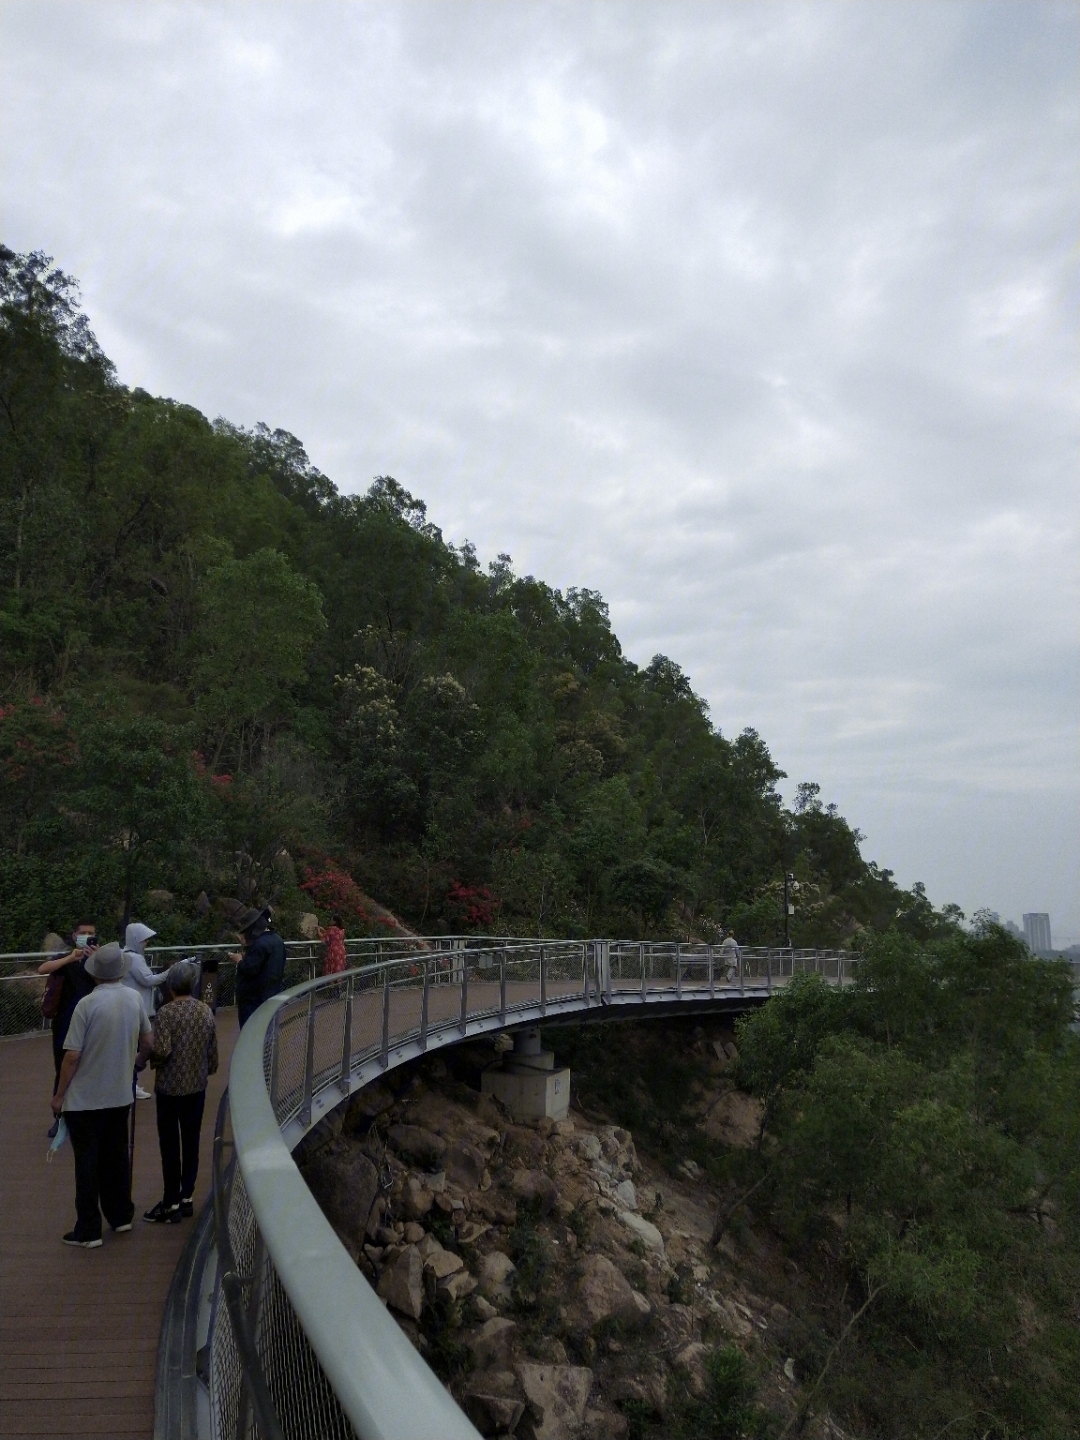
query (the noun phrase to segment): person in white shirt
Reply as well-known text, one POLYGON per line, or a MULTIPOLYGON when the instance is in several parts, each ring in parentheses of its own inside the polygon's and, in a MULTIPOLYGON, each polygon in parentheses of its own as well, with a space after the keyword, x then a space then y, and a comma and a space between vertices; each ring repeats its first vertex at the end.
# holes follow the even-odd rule
POLYGON ((741 952, 736 940, 732 931, 728 930, 720 948, 720 960, 726 969, 726 978, 730 981, 738 974, 741 961, 741 952))
POLYGON ((133 1215, 128 1140, 132 1077, 135 1064, 148 1058, 154 1035, 140 998, 120 983, 128 970, 128 959, 115 941, 94 951, 85 962, 86 973, 96 982, 94 990, 76 1005, 64 1044, 65 1054, 52 1107, 54 1114, 64 1116, 73 1147, 75 1162, 77 1220, 74 1229, 63 1237, 64 1244, 94 1249, 102 1244, 102 1211, 114 1232, 130 1232, 133 1215))
MULTIPOLYGON (((141 922, 131 922, 126 928, 124 950, 129 962, 129 969, 122 983, 140 995, 146 1015, 151 1018, 155 1009, 156 988, 164 984, 168 974, 167 970, 157 974, 151 970, 144 953, 146 943, 158 933, 141 922)), ((136 1083, 135 1095, 137 1099, 151 1099, 150 1093, 136 1083)))

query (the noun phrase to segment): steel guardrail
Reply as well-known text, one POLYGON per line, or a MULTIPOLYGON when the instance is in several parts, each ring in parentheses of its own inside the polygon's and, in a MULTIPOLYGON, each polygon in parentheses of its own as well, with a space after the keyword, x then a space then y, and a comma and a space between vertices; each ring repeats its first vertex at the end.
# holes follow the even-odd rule
POLYGON ((212 1440, 235 1440, 248 1434, 250 1415, 242 1400, 257 1383, 242 1367, 257 1363, 281 1426, 290 1436, 401 1440, 430 1435, 446 1440, 476 1440, 477 1432, 387 1312, 325 1218, 292 1159, 291 1150, 322 1116, 379 1074, 426 1051, 510 1027, 585 1014, 607 1018, 648 1008, 762 1001, 795 974, 813 970, 839 986, 849 982, 859 957, 850 952, 746 951, 736 966, 718 963, 720 947, 599 940, 562 942, 514 942, 453 954, 449 980, 440 976, 438 955, 420 953, 305 982, 264 1003, 239 1033, 230 1068, 228 1109, 236 1155, 236 1172, 219 1208, 229 1251, 245 1254, 243 1322, 256 1339, 257 1360, 232 1326, 233 1305, 215 1304, 209 1333, 212 1440))

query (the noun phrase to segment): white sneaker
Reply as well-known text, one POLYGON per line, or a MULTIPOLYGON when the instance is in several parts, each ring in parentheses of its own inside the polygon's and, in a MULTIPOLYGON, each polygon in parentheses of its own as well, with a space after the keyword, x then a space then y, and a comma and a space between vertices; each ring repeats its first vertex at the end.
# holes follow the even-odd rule
POLYGON ((152 1098, 152 1094, 144 1089, 140 1086, 136 1086, 135 1091, 135 1096, 137 1100, 144 1100, 152 1098))

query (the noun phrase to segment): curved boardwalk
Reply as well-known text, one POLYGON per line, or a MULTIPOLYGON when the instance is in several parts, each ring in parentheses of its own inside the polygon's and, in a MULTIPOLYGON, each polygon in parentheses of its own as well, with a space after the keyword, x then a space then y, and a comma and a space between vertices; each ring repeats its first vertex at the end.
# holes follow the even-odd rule
MULTIPOLYGON (((61 1237, 74 1224, 74 1172, 70 1145, 65 1145, 50 1165, 45 1162, 53 1068, 48 1033, 0 1041, 0 1437, 152 1437, 158 1339, 165 1300, 176 1264, 194 1223, 159 1227, 136 1221, 132 1233, 116 1236, 105 1226, 103 1247, 89 1252, 62 1245, 61 1237)), ((133 1193, 138 1217, 161 1196, 161 1178, 153 1101, 138 1102, 133 1193)), ((210 1194, 212 1119, 226 1079, 236 1028, 235 1010, 224 1010, 217 1015, 221 1065, 208 1090, 196 1211, 210 1194)))

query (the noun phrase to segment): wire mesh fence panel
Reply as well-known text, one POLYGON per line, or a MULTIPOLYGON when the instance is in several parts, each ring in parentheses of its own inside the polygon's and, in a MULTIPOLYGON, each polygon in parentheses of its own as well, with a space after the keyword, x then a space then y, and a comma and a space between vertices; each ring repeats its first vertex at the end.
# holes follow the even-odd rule
MULTIPOLYGON (((267 1257, 262 1265, 256 1343, 275 1411, 287 1440, 357 1440, 356 1431, 348 1420, 310 1345, 277 1274, 267 1257)), ((252 1434, 258 1436, 258 1428, 253 1426, 252 1434)))
POLYGON ((313 1031, 312 1060, 313 1093, 317 1093, 328 1084, 337 1082, 340 1076, 347 984, 346 980, 329 981, 329 983, 317 992, 312 1018, 313 1031))
POLYGON ((274 1098, 275 1113, 280 1123, 296 1114, 303 1103, 306 1062, 306 1037, 308 1002, 305 996, 301 1003, 285 1007, 279 1012, 276 1022, 276 1056, 274 1098))

